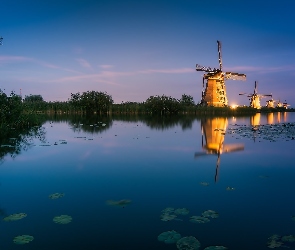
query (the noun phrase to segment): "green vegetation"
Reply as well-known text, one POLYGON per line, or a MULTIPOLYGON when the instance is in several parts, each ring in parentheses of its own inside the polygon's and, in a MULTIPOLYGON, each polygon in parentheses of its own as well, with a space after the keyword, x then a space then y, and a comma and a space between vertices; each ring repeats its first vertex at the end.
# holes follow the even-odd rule
MULTIPOLYGON (((199 104, 195 104, 192 96, 183 94, 180 100, 169 96, 150 96, 145 102, 123 102, 119 104, 114 104, 112 96, 105 92, 91 91, 72 93, 68 101, 60 102, 46 102, 41 95, 31 95, 27 96, 23 99, 12 91, 9 96, 0 89, 0 123, 1 133, 10 128, 17 128, 40 124, 40 114, 84 114, 89 115, 96 114, 101 115, 105 114, 109 115, 128 114, 140 114, 158 116, 167 116, 184 114, 201 115, 242 115, 255 113, 259 110, 248 107, 238 107, 234 109, 227 107, 204 107, 199 104)), ((265 112, 284 111, 286 110, 270 109, 263 108, 259 112, 265 112)), ((291 108, 287 111, 293 111, 291 108)))

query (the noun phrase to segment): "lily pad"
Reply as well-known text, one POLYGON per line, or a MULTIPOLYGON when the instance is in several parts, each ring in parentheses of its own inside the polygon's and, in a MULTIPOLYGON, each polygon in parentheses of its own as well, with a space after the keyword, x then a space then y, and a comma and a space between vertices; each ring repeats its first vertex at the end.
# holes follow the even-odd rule
POLYGON ((236 189, 233 187, 228 186, 226 189, 228 191, 232 191, 236 189))
POLYGON ((12 214, 2 219, 5 221, 14 221, 22 219, 26 217, 28 215, 24 213, 18 213, 16 214, 12 214))
POLYGON ((55 216, 53 219, 54 222, 58 224, 67 224, 71 222, 72 221, 72 217, 68 215, 62 215, 58 216, 55 216))
POLYGON ((224 250, 229 249, 223 246, 210 246, 208 247, 207 247, 203 250, 224 250))
POLYGON ((181 237, 181 235, 175 231, 173 230, 171 231, 167 231, 162 233, 158 236, 158 240, 161 241, 162 241, 167 244, 169 244, 176 243, 181 237))
POLYGON ((282 241, 289 242, 295 242, 295 236, 293 235, 287 235, 282 237, 282 241))
POLYGON ((190 221, 194 223, 206 223, 210 221, 207 217, 199 216, 192 216, 191 218, 190 216, 190 221))
POLYGON ((268 238, 268 240, 267 244, 268 248, 276 248, 281 247, 284 243, 280 240, 281 238, 279 235, 276 234, 272 235, 272 236, 268 238))
POLYGON ((200 243, 196 238, 192 236, 187 236, 189 237, 184 237, 177 241, 176 245, 179 250, 198 250, 200 247, 200 243))
POLYGON ((171 207, 169 207, 165 208, 163 211, 162 209, 162 213, 169 213, 174 212, 175 209, 171 207))
POLYGON ((14 243, 17 244, 26 244, 30 242, 34 239, 34 237, 29 235, 19 235, 21 236, 16 236, 13 240, 14 243))
POLYGON ((163 221, 167 221, 174 220, 177 216, 174 214, 165 213, 161 214, 161 220, 163 221))
POLYGON ((209 183, 207 182, 200 182, 200 185, 205 186, 209 186, 209 183))
POLYGON ((218 218, 219 216, 219 215, 216 211, 212 210, 207 210, 203 212, 202 215, 204 217, 211 218, 209 217, 214 218, 218 218))
POLYGON ((63 193, 52 193, 54 194, 50 194, 49 197, 51 199, 58 199, 64 197, 65 194, 63 193))
POLYGON ((174 213, 180 215, 185 215, 189 214, 189 210, 186 208, 179 208, 175 210, 174 213))
POLYGON ((117 200, 119 201, 112 200, 108 200, 105 202, 109 205, 123 207, 123 208, 128 205, 131 204, 131 200, 125 199, 121 200, 117 200))

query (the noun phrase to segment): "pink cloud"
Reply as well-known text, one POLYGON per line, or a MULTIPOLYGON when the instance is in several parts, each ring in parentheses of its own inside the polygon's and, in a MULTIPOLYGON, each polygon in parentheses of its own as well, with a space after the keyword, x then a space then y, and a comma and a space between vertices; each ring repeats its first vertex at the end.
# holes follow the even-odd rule
POLYGON ((91 69, 92 68, 89 62, 84 59, 80 58, 81 59, 76 59, 77 62, 78 60, 78 62, 82 67, 86 68, 90 68, 91 69))
POLYGON ((16 56, 0 56, 0 64, 15 63, 29 62, 37 64, 47 68, 59 69, 60 70, 77 73, 81 73, 70 69, 64 68, 50 63, 39 60, 32 58, 28 57, 16 56))
POLYGON ((146 74, 157 73, 172 74, 176 74, 191 73, 196 71, 192 68, 180 68, 178 69, 150 69, 146 70, 138 71, 138 73, 146 74))
POLYGON ((99 67, 101 67, 103 69, 109 69, 113 67, 113 65, 110 65, 106 64, 104 65, 99 65, 99 67))

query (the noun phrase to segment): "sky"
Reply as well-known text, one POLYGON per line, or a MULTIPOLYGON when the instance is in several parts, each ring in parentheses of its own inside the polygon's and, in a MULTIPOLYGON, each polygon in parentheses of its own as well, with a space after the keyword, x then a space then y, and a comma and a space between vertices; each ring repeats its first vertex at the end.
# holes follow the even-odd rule
MULTIPOLYGON (((203 72, 197 72, 194 67, 197 63, 205 66, 218 67, 217 39, 222 43, 223 70, 247 74, 247 81, 226 80, 227 95, 229 104, 249 105, 249 99, 245 96, 238 93, 254 93, 254 81, 258 81, 258 94, 272 94, 275 100, 286 101, 295 108, 295 90, 294 86, 295 70, 295 0, 285 0, 273 2, 259 0, 235 0, 211 1, 187 0, 54 0, 1 0, 0 11, 0 34, 3 38, 3 44, 0 48, 0 89, 7 93, 12 91, 23 96, 32 94, 42 95, 45 101, 67 101, 72 93, 91 91, 108 92, 116 104, 127 101, 142 102, 154 95, 165 95, 180 99, 183 94, 191 95, 197 104, 201 99, 203 72)), ((261 104, 265 105, 267 98, 262 98, 261 104)))

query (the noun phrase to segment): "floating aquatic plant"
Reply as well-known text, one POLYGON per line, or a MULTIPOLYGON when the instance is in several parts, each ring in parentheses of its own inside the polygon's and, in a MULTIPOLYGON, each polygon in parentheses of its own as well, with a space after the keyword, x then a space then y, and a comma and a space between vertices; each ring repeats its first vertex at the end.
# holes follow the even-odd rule
POLYGON ((114 201, 116 200, 107 200, 106 203, 107 205, 116 206, 123 207, 123 208, 128 205, 131 204, 131 200, 125 199, 121 199, 123 200, 114 201))
POLYGON ((192 216, 191 218, 190 216, 190 221, 194 223, 206 223, 210 221, 207 217, 199 216, 192 216))
POLYGON ((282 239, 281 237, 282 241, 287 242, 295 242, 295 236, 293 235, 285 235, 287 236, 283 236, 282 239))
POLYGON ((189 210, 186 208, 179 208, 175 210, 174 213, 178 215, 185 215, 189 214, 189 210))
POLYGON ((29 235, 19 235, 21 236, 16 236, 13 240, 14 243, 17 244, 26 244, 30 242, 34 239, 34 237, 29 235))
POLYGON ((22 219, 26 217, 28 215, 24 213, 18 213, 16 214, 12 214, 2 219, 5 221, 14 221, 22 219))
POLYGON ((63 193, 52 193, 54 194, 50 194, 49 197, 51 199, 58 199, 64 197, 65 194, 63 193))
POLYGON ((211 218, 209 217, 214 218, 218 218, 219 216, 219 215, 216 211, 212 210, 207 210, 203 212, 202 215, 204 217, 211 218))
POLYGON ((276 248, 281 247, 284 243, 281 241, 280 240, 281 237, 278 235, 275 234, 273 235, 272 236, 268 238, 268 240, 267 244, 268 248, 276 248))
POLYGON ((203 250, 224 250, 229 249, 223 246, 210 246, 208 247, 207 247, 203 250))
POLYGON ((162 213, 169 213, 174 212, 175 209, 171 207, 169 207, 165 208, 163 211, 162 209, 162 213))
POLYGON ((171 207, 168 207, 163 210, 162 211, 161 216, 160 216, 162 221, 178 220, 183 221, 180 219, 176 219, 178 215, 187 215, 189 212, 190 211, 186 208, 181 208, 175 209, 171 207))
POLYGON ((200 182, 200 185, 205 186, 209 186, 209 183, 207 182, 200 182))
POLYGON ((160 214, 162 215, 160 216, 162 221, 167 221, 174 220, 177 216, 175 214, 163 213, 164 214, 160 214))
POLYGON ((233 187, 228 186, 226 189, 228 191, 232 191, 236 189, 233 187))
POLYGON ((167 244, 169 244, 176 243, 181 237, 181 235, 175 231, 173 230, 169 231, 167 231, 162 233, 158 236, 158 240, 161 241, 162 241, 167 244))
POLYGON ((180 250, 196 250, 200 248, 200 243, 196 238, 192 236, 187 236, 189 237, 184 237, 178 240, 176 244, 177 248, 180 250))
POLYGON ((53 219, 54 222, 58 224, 67 224, 71 222, 72 221, 72 217, 68 215, 62 215, 58 216, 55 216, 53 219))

